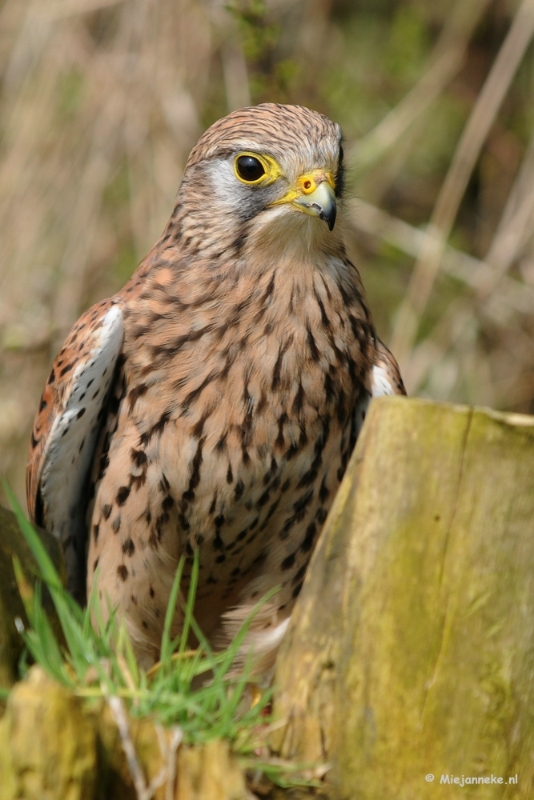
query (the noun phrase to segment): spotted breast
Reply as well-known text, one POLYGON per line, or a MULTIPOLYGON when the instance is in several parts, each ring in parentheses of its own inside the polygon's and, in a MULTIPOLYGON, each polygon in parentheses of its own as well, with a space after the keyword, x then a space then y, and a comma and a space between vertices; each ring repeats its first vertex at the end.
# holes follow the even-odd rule
MULTIPOLYGON (((237 111, 210 127, 191 153, 172 216, 164 233, 121 292, 82 317, 52 369, 57 380, 54 398, 46 394, 36 421, 27 495, 34 519, 57 533, 67 548, 73 538, 78 542, 70 587, 78 591, 85 560, 82 542, 87 541, 87 588, 96 586, 107 607, 116 607, 129 628, 140 662, 149 666, 158 656, 164 616, 178 559, 186 556, 185 592, 195 550, 199 552, 200 574, 195 613, 204 632, 215 644, 228 638, 260 597, 275 586, 279 589, 252 625, 248 642, 266 662, 275 652, 303 582, 308 562, 351 454, 372 394, 405 393, 394 358, 377 338, 358 272, 347 256, 343 242, 341 133, 325 116, 301 107, 266 104, 237 111), (70 471, 72 488, 64 500, 59 489, 70 471), (71 371, 60 375, 59 358, 73 362, 71 371)), ((180 631, 181 605, 175 612, 174 632, 180 631)))

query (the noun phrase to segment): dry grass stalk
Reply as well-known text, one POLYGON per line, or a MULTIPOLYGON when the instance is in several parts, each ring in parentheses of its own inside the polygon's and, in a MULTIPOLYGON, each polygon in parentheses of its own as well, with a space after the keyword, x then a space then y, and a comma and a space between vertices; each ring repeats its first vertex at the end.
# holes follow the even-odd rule
MULTIPOLYGON (((324 110, 343 124, 355 167, 351 189, 363 198, 351 213, 358 247, 365 232, 374 243, 363 256, 373 264, 365 276, 386 342, 388 321, 401 305, 396 337, 404 337, 404 367, 410 390, 440 399, 490 403, 527 412, 534 393, 534 337, 533 144, 524 152, 523 138, 498 109, 501 96, 527 114, 533 87, 510 82, 532 28, 532 0, 524 0, 477 101, 472 100, 479 82, 471 77, 481 47, 491 64, 495 47, 480 38, 485 26, 504 25, 510 16, 508 5, 481 0, 449 4, 393 3, 385 6, 387 17, 337 0, 265 0, 265 17, 278 31, 278 43, 272 53, 251 57, 241 23, 216 0, 4 0, 0 8, 0 222, 2 261, 0 267, 0 452, 2 467, 22 499, 26 449, 31 422, 53 353, 70 325, 89 304, 116 291, 160 233, 171 209, 187 153, 206 124, 234 107, 264 99, 299 102, 324 110), (493 209, 475 208, 490 235, 479 245, 475 222, 467 232, 461 213, 454 248, 444 246, 471 168, 458 172, 466 152, 472 163, 493 124, 481 159, 496 159, 493 209), (401 24, 428 30, 424 53, 408 82, 387 65, 398 20, 401 24), (459 127, 441 133, 447 149, 436 157, 440 144, 436 131, 451 105, 462 120, 467 106, 474 108, 434 213, 437 237, 416 227, 429 217, 446 161, 459 127), (422 328, 416 345, 401 320, 416 299, 415 328, 422 328), (362 88, 368 92, 373 111, 362 124, 358 101, 362 88), (348 74, 356 98, 336 97, 336 85, 348 74), (365 31, 381 26, 379 45, 365 52, 365 31), (418 260, 408 299, 402 304, 410 259, 418 260), (380 241, 395 246, 383 256, 371 251, 380 241), (434 248, 443 258, 423 268, 434 248), (425 303, 435 283, 434 304, 425 303), (503 141, 491 152, 492 137, 503 141)), ((414 50, 404 49, 401 66, 414 50)), ((233 3, 246 11, 248 0, 233 3)))
POLYGON ((420 321, 428 302, 440 265, 447 239, 450 233, 462 198, 476 161, 495 117, 534 33, 534 0, 524 0, 516 14, 503 44, 474 106, 455 153, 449 170, 439 194, 429 225, 430 236, 426 241, 426 246, 415 266, 406 297, 398 312, 392 340, 392 347, 401 361, 406 359, 415 339, 420 321))

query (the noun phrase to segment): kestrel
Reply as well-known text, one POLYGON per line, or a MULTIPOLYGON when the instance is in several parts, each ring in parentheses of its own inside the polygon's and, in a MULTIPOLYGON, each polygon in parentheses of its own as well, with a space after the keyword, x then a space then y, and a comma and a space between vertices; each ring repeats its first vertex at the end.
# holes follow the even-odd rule
MULTIPOLYGON (((358 271, 346 255, 341 225, 334 225, 343 187, 343 155, 340 127, 321 114, 299 106, 264 104, 232 113, 206 130, 189 156, 173 212, 164 233, 122 290, 88 310, 76 323, 53 364, 34 425, 27 476, 28 505, 32 519, 59 537, 65 551, 70 590, 81 599, 97 580, 99 592, 127 623, 140 662, 148 666, 158 658, 165 612, 178 560, 186 555, 184 592, 196 549, 201 567, 194 615, 211 642, 221 641, 270 588, 280 589, 252 626, 248 639, 263 658, 277 649, 302 584, 308 562, 346 467, 372 396, 405 393, 395 360, 376 335, 358 271)), ((182 608, 175 611, 174 631, 180 631, 182 608)))

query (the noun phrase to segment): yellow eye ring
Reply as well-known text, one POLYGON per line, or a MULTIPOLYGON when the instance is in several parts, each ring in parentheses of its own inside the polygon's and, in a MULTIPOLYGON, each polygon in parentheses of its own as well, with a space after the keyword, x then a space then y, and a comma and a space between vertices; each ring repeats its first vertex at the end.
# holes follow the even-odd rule
POLYGON ((277 179, 282 173, 278 163, 271 157, 248 151, 244 151, 237 154, 234 160, 234 172, 239 181, 250 186, 254 186, 264 182, 271 183, 277 179))

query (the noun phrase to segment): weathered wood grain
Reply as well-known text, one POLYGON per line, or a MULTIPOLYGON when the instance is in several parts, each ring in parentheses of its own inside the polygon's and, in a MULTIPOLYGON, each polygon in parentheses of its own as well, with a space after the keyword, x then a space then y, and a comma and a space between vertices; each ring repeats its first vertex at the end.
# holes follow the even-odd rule
POLYGON ((458 785, 440 783, 441 776, 517 778, 518 784, 478 784, 474 790, 476 798, 530 798, 534 796, 534 418, 398 398, 385 398, 374 402, 314 558, 279 658, 275 712, 288 722, 274 740, 282 755, 333 762, 334 796, 360 800, 458 798, 462 790, 458 785))

